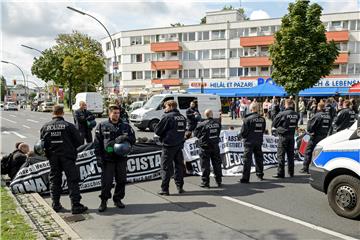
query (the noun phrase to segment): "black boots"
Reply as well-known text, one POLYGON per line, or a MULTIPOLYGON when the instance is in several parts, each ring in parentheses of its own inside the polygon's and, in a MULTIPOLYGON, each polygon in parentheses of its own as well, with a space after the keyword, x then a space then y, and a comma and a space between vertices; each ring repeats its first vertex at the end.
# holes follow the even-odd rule
POLYGON ((60 202, 58 201, 53 201, 52 203, 52 207, 55 212, 60 212, 63 208, 60 202))
POLYGON ((101 200, 101 203, 98 209, 99 212, 104 212, 107 208, 107 200, 101 200))
POLYGON ((300 173, 304 173, 309 174, 309 169, 304 167, 305 168, 303 168, 298 172, 300 173))
POLYGON ((184 187, 177 187, 177 190, 179 194, 181 194, 185 192, 186 191, 182 188, 184 187))
POLYGON ((114 205, 119 208, 125 208, 125 206, 122 202, 121 200, 116 200, 115 202, 114 200, 114 205))
POLYGON ((170 196, 169 195, 169 191, 162 190, 157 193, 160 195, 170 196))
POLYGON ((80 203, 74 203, 72 206, 72 210, 71 208, 72 214, 79 214, 83 213, 88 210, 88 207, 85 206, 80 203))
POLYGON ((205 188, 210 188, 210 186, 208 182, 202 182, 200 185, 200 187, 205 188))

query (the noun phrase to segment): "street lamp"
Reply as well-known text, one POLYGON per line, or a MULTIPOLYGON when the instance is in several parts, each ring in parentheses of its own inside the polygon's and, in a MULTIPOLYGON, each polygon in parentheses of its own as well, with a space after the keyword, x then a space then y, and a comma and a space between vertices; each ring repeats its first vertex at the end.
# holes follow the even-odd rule
POLYGON ((109 32, 103 23, 98 20, 98 19, 91 15, 69 6, 67 6, 68 9, 78 13, 82 15, 86 15, 94 19, 95 20, 104 28, 108 35, 112 44, 113 48, 114 55, 113 72, 113 79, 115 78, 115 74, 117 69, 118 69, 117 58, 116 54, 115 45, 113 40, 109 32))
POLYGON ((21 44, 22 47, 37 51, 38 52, 41 54, 43 54, 43 52, 42 51, 32 47, 25 45, 21 44))
POLYGON ((27 103, 28 97, 27 92, 26 85, 27 87, 26 80, 24 73, 20 67, 14 63, 7 61, 1 60, 2 63, 14 65, 16 67, 20 70, 23 76, 25 89, 25 93, 26 105, 27 103))

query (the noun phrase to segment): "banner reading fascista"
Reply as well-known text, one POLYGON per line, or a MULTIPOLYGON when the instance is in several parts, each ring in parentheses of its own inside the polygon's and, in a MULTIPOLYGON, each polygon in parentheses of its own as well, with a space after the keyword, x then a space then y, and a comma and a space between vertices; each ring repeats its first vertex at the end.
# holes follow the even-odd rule
MULTIPOLYGON (((131 152, 128 157, 127 166, 127 182, 136 182, 150 180, 160 178, 161 146, 149 143, 135 144, 131 152)), ((28 161, 19 171, 10 185, 11 190, 15 193, 27 193, 32 192, 47 193, 49 190, 49 176, 50 169, 49 162, 45 159, 41 159, 28 161)), ((237 137, 238 131, 225 130, 221 132, 221 141, 219 144, 222 162, 224 176, 237 176, 241 174, 243 162, 242 158, 243 152, 243 143, 237 137)), ((79 169, 80 177, 80 190, 87 190, 96 189, 101 186, 101 168, 98 166, 95 158, 93 144, 85 145, 78 155, 76 164, 79 169)), ((201 175, 199 149, 196 138, 190 138, 184 144, 184 160, 188 174, 197 175, 201 175)), ((263 150, 264 154, 264 166, 269 167, 277 164, 276 152, 277 148, 277 138, 272 136, 264 136, 263 150)), ((62 189, 66 191, 67 185, 65 175, 63 175, 62 189)))

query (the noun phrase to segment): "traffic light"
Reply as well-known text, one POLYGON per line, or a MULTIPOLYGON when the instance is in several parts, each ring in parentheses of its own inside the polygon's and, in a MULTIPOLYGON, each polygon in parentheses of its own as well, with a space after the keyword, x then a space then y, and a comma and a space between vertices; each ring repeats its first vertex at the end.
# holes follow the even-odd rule
POLYGON ((16 80, 14 78, 13 83, 14 87, 16 84, 16 80))

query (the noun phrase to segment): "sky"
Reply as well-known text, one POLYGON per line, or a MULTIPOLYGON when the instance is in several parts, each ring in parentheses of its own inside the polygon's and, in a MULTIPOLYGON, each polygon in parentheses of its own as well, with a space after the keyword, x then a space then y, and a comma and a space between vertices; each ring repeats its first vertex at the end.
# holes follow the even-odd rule
MULTIPOLYGON (((171 26, 170 23, 198 24, 207 11, 221 10, 224 5, 231 5, 236 8, 241 7, 245 9, 245 14, 252 19, 278 18, 286 14, 288 5, 291 0, 238 0, 234 1, 218 0, 177 0, 147 1, 131 0, 123 1, 119 0, 65 1, 12 1, 0 0, 1 22, 1 32, 0 41, 1 45, 0 54, 1 60, 9 61, 18 65, 24 72, 27 79, 43 86, 43 82, 31 74, 31 68, 34 57, 39 57, 40 53, 20 46, 22 44, 42 50, 52 47, 55 43, 54 39, 61 33, 70 33, 75 29, 98 40, 106 36, 104 29, 93 19, 68 10, 65 6, 70 6, 95 16, 107 27, 111 34, 126 30, 171 26)), ((330 13, 356 11, 360 11, 360 0, 312 0, 323 6, 323 13, 330 13)), ((11 86, 13 78, 21 83, 23 79, 20 71, 12 65, 1 63, 0 68, 1 73, 11 86)), ((33 88, 33 83, 28 85, 33 88)))

